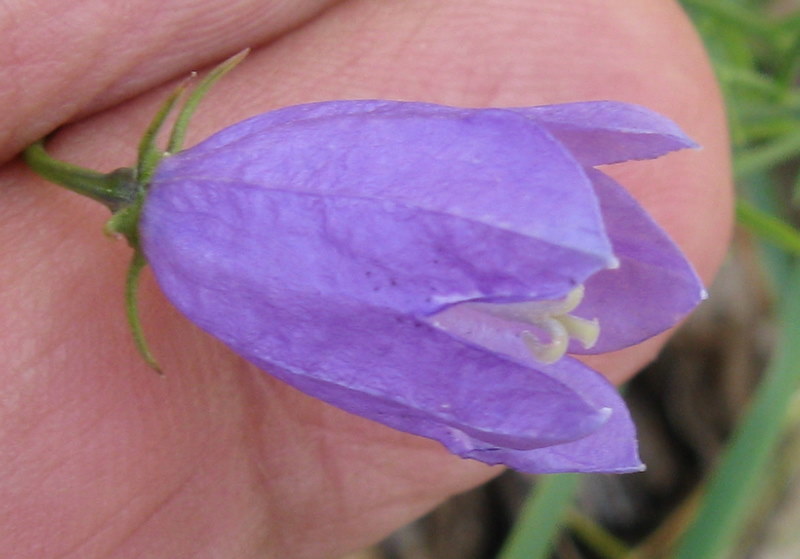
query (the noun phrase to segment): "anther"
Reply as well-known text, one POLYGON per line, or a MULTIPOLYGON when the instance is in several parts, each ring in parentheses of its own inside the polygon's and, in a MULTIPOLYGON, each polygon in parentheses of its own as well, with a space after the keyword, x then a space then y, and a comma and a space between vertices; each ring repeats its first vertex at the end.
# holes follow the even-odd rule
POLYGON ((543 342, 534 334, 530 331, 523 331, 520 336, 527 348, 536 359, 546 364, 554 363, 561 359, 565 354, 568 346, 569 336, 566 330, 561 322, 554 318, 550 318, 536 325, 546 330, 549 337, 549 342, 543 342))
POLYGON ((600 329, 599 321, 596 318, 591 320, 571 315, 562 315, 556 319, 561 323, 568 333, 570 338, 573 338, 580 342, 584 349, 590 349, 595 345, 599 337, 600 329))
POLYGON ((536 359, 547 364, 556 362, 566 354, 571 338, 577 341, 587 350, 596 344, 600 331, 599 321, 595 318, 591 320, 569 314, 579 306, 584 297, 585 289, 583 285, 579 285, 560 299, 503 304, 490 304, 480 305, 483 311, 503 318, 529 324, 537 330, 524 330, 519 337, 536 359))

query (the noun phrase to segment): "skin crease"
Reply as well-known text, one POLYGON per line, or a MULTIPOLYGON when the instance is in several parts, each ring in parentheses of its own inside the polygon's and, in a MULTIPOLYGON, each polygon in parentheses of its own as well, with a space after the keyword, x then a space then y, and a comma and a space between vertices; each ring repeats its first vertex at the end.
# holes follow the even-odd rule
MULTIPOLYGON (((142 281, 141 308, 147 336, 167 376, 155 376, 135 353, 124 317, 122 290, 129 249, 100 233, 108 212, 97 204, 43 182, 12 158, 23 145, 60 125, 68 124, 49 145, 56 156, 103 171, 133 164, 135 146, 146 123, 176 80, 249 44, 255 51, 206 98, 192 124, 188 145, 243 117, 289 104, 335 98, 380 97, 476 106, 530 105, 592 99, 612 99, 640 103, 671 117, 705 148, 650 161, 625 164, 611 171, 648 209, 684 249, 708 282, 724 254, 730 227, 730 182, 726 135, 720 99, 700 43, 679 8, 668 1, 584 0, 566 3, 524 0, 409 0, 403 3, 295 1, 174 1, 164 10, 161 2, 138 0, 119 2, 124 18, 103 0, 0 3, 0 49, 2 125, 0 189, 0 347, 4 385, 0 395, 0 556, 37 558, 230 557, 328 558, 369 544, 451 496, 496 475, 501 470, 449 455, 438 443, 406 435, 340 411, 297 392, 250 367, 215 340, 195 328, 166 302, 148 273, 142 281)), ((590 359, 593 365, 620 383, 654 356, 663 336, 633 349, 590 359)))

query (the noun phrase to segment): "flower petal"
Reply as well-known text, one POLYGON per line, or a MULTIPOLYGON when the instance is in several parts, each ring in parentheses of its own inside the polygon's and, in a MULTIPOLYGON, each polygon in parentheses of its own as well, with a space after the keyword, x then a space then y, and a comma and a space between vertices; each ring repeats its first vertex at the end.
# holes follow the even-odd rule
POLYGON ((611 410, 609 419, 603 426, 585 437, 574 441, 525 451, 506 448, 495 448, 488 445, 476 446, 473 450, 460 453, 465 457, 474 458, 487 463, 500 463, 523 472, 534 473, 583 472, 625 473, 643 471, 644 467, 639 457, 635 428, 625 404, 615 388, 603 377, 572 358, 566 358, 544 369, 553 378, 559 380, 573 389, 593 405, 611 410))
POLYGON ((536 238, 544 242, 599 255, 610 265, 614 262, 591 185, 582 168, 563 146, 530 119, 506 109, 463 109, 429 104, 382 101, 338 101, 284 108, 238 123, 187 151, 165 160, 157 171, 156 183, 174 179, 215 179, 259 185, 280 190, 376 199, 469 219, 536 238))
POLYGON ((636 344, 673 326, 707 296, 702 284, 693 268, 676 245, 627 192, 623 187, 601 172, 593 170, 589 172, 593 180, 610 236, 621 265, 617 269, 600 271, 587 281, 584 299, 574 314, 582 317, 599 319, 601 330, 597 345, 586 351, 578 344, 570 345, 570 353, 604 353, 636 344))
POLYGON ((518 336, 525 328, 518 323, 482 312, 479 305, 467 303, 451 307, 428 319, 430 323, 454 336, 489 350, 505 355, 518 362, 525 363, 570 387, 595 407, 610 410, 610 418, 600 428, 581 439, 548 447, 528 450, 512 447, 502 448, 468 437, 454 435, 448 446, 454 453, 492 464, 504 464, 524 472, 541 473, 574 471, 579 472, 599 471, 617 473, 640 471, 643 467, 638 456, 635 428, 625 404, 614 387, 601 375, 571 357, 565 357, 550 365, 545 365, 535 360, 518 336))
MULTIPOLYGON (((583 300, 571 314, 591 320, 599 319, 600 333, 597 341, 589 350, 574 340, 568 347, 569 354, 599 354, 632 346, 674 326, 707 295, 693 268, 676 245, 629 194, 611 178, 597 170, 590 171, 619 264, 618 268, 601 270, 586 280, 583 300)), ((429 318, 430 322, 456 336, 521 360, 525 359, 529 352, 521 337, 524 332, 531 331, 546 336, 531 324, 492 315, 481 302, 468 301, 443 310, 429 318)))
POLYGON ((233 348, 260 367, 304 392, 356 414, 407 432, 436 439, 452 448, 454 437, 473 439, 493 446, 530 449, 578 439, 595 431, 608 420, 608 411, 601 406, 590 406, 565 385, 529 368, 482 349, 464 344, 407 315, 394 315, 378 309, 365 310, 347 303, 327 308, 328 316, 298 317, 302 322, 291 324, 289 317, 285 323, 301 332, 312 332, 282 351, 276 346, 252 348, 233 348), (314 320, 328 322, 328 328, 321 328, 314 320))
POLYGON ((162 260, 171 260, 171 267, 196 267, 195 260, 204 260, 207 275, 214 271, 221 286, 233 273, 266 284, 276 293, 315 292, 335 298, 339 296, 408 313, 429 314, 463 300, 518 300, 549 297, 563 293, 605 266, 601 257, 541 242, 537 239, 461 218, 422 210, 387 201, 339 196, 323 196, 205 180, 176 180, 155 184, 147 200, 141 227, 145 250, 155 269, 162 260))
POLYGON ((436 439, 459 455, 530 471, 640 471, 633 425, 621 399, 604 378, 568 356, 549 366, 534 361, 525 344, 531 326, 519 317, 487 312, 487 305, 559 299, 583 283, 587 293, 573 314, 601 320, 600 338, 592 353, 628 346, 669 327, 698 302, 704 292, 693 270, 666 235, 618 184, 589 166, 655 156, 695 144, 670 122, 640 107, 607 102, 515 109, 461 109, 430 104, 383 101, 340 101, 289 107, 236 124, 199 145, 163 161, 152 180, 139 228, 143 249, 165 294, 186 316, 259 367, 303 391, 346 410, 408 432, 436 439))
MULTIPOLYGON (((202 236, 189 245, 185 237, 169 235, 170 226, 146 228, 145 249, 157 279, 165 294, 188 318, 229 345, 237 353, 273 375, 307 393, 346 410, 411 433, 440 439, 454 430, 493 445, 531 448, 576 439, 597 429, 608 417, 605 411, 589 404, 564 384, 523 365, 459 341, 412 316, 369 305, 343 296, 334 297, 284 284, 282 278, 250 272, 247 259, 231 260, 228 266, 219 267, 215 258, 207 258, 209 248, 217 239, 202 236)), ((195 217, 210 226, 215 215, 199 213, 195 217)))
POLYGON ((651 159, 675 150, 699 147, 676 124, 661 115, 641 106, 613 101, 592 101, 512 109, 532 119, 545 128, 558 140, 584 165, 591 166, 616 163, 630 160, 651 159))

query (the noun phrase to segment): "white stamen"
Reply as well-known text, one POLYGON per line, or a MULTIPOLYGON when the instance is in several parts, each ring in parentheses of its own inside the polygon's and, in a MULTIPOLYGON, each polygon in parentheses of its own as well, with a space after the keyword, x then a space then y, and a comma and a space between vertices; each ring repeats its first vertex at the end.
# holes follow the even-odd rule
POLYGON ((477 303, 473 306, 486 313, 508 320, 530 324, 538 329, 534 331, 528 330, 521 332, 520 339, 536 359, 546 364, 551 364, 561 359, 568 350, 570 341, 574 339, 582 345, 584 349, 591 349, 596 343, 600 333, 600 325, 597 319, 587 319, 569 314, 579 306, 583 299, 585 292, 584 285, 579 285, 560 299, 499 304, 491 303, 477 303))
MULTIPOLYGON (((550 341, 546 343, 542 342, 539 338, 529 331, 522 331, 521 338, 526 346, 536 359, 546 364, 554 363, 561 359, 566 352, 569 338, 567 333, 562 324, 557 319, 548 319, 546 325, 551 327, 550 333, 551 337, 550 341)), ((544 327, 546 323, 541 323, 536 325, 544 327)))
POLYGON ((563 302, 563 306, 561 307, 561 311, 556 314, 567 314, 576 308, 580 303, 584 297, 585 289, 584 285, 581 284, 568 293, 563 302))
POLYGON ((599 321, 596 318, 591 320, 571 315, 563 315, 556 318, 564 327, 568 333, 570 338, 574 338, 580 342, 584 349, 590 349, 595 345, 599 337, 600 329, 599 321))
POLYGON ((580 303, 583 297, 585 288, 580 284, 561 299, 553 300, 544 300, 516 303, 497 304, 487 303, 489 304, 479 303, 481 311, 503 318, 524 322, 537 323, 550 317, 564 315, 575 309, 580 303))

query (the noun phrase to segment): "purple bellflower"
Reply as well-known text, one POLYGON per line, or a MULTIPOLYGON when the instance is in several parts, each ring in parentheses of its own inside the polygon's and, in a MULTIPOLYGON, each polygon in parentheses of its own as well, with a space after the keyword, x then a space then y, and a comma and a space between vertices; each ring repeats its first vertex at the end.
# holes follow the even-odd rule
POLYGON ((163 160, 153 174, 138 227, 144 254, 166 296, 191 320, 257 366, 302 391, 348 411, 409 433, 436 439, 457 455, 528 472, 626 472, 642 470, 631 418, 613 385, 569 354, 607 352, 633 345, 674 325, 704 297, 701 283, 681 252, 622 187, 594 166, 647 158, 695 145, 672 122, 644 108, 616 102, 592 102, 512 109, 465 109, 422 103, 365 100, 322 102, 279 109, 235 124, 195 146, 163 160))
POLYGON ((51 158, 40 141, 25 150, 26 162, 42 176, 106 204, 114 213, 106 230, 124 235, 135 250, 126 288, 129 322, 142 355, 155 366, 141 332, 135 298, 139 270, 148 262, 167 297, 191 320, 258 367, 313 397, 405 432, 435 439, 459 456, 530 472, 628 472, 641 470, 635 430, 625 405, 611 383, 570 354, 601 353, 629 347, 674 325, 704 298, 703 286, 681 252, 628 193, 595 166, 654 157, 696 145, 670 121, 640 106, 604 101, 509 109, 466 109, 423 103, 369 100, 323 102, 279 109, 235 124, 190 149, 180 151, 188 118, 207 88, 246 55, 245 50, 217 67, 195 88, 177 119, 165 151, 155 146, 156 135, 183 91, 179 88, 156 115, 141 142, 137 166, 102 174, 51 158))

